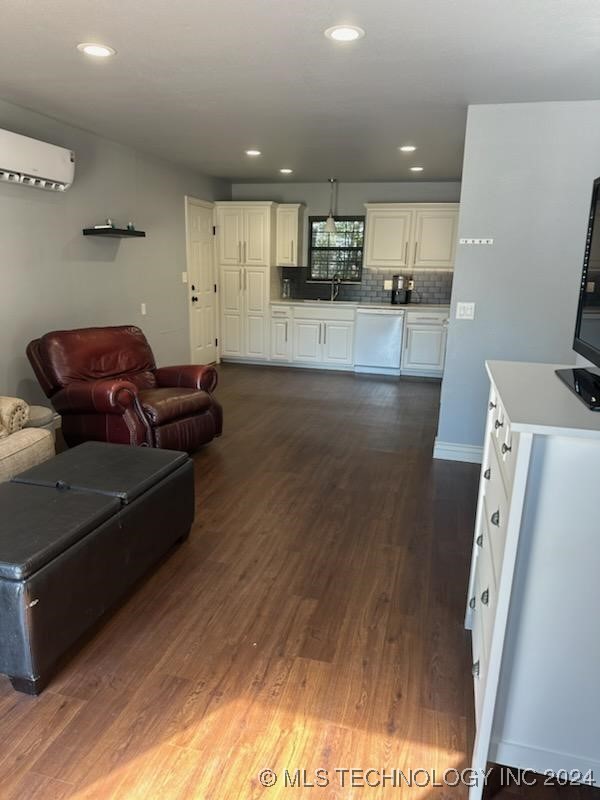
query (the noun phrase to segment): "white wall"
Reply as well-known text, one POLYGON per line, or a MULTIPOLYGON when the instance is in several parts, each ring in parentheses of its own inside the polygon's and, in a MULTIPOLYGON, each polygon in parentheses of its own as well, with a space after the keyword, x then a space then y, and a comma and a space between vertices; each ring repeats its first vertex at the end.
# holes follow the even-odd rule
POLYGON ((51 329, 96 325, 134 323, 143 327, 161 363, 188 361, 187 291, 181 282, 181 272, 185 270, 184 195, 191 194, 203 199, 230 199, 230 185, 180 168, 22 108, 0 101, 0 127, 73 149, 77 159, 75 181, 68 193, 60 194, 0 183, 0 394, 14 394, 33 400, 43 398, 24 354, 28 341, 51 329), (103 240, 82 236, 81 229, 103 221, 108 216, 125 225, 130 219, 148 234, 146 239, 103 240), (140 316, 140 302, 147 302, 148 316, 140 316))
POLYGON ((438 442, 472 446, 482 445, 488 386, 484 369, 485 359, 575 363, 572 342, 593 178, 600 176, 600 101, 470 106, 468 115, 461 194, 459 237, 494 237, 494 247, 458 246, 455 268, 446 367, 443 381, 438 442), (456 301, 476 302, 475 321, 454 320, 456 301))
MULTIPOLYGON (((427 182, 411 181, 409 182, 391 182, 339 183, 337 189, 337 214, 342 215, 365 215, 364 204, 368 202, 458 202, 460 194, 460 182, 427 182)), ((300 202, 305 204, 305 233, 307 228, 306 220, 310 215, 318 216, 328 214, 330 199, 330 185, 325 181, 317 183, 306 183, 282 182, 260 184, 250 183, 232 184, 232 200, 271 200, 284 203, 300 202)), ((304 239, 304 263, 307 264, 307 238, 305 234, 304 239)))

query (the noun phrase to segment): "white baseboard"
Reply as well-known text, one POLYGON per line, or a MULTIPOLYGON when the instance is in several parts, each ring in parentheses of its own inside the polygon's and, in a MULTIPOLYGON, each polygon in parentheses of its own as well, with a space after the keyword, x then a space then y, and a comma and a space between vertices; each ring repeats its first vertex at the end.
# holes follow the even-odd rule
POLYGON ((457 461, 473 463, 481 463, 483 458, 483 447, 449 442, 444 442, 440 441, 436 438, 434 447, 433 456, 436 459, 457 461))
POLYGON ((362 366, 354 366, 354 373, 365 374, 383 375, 394 376, 400 376, 400 369, 398 368, 372 367, 362 366))

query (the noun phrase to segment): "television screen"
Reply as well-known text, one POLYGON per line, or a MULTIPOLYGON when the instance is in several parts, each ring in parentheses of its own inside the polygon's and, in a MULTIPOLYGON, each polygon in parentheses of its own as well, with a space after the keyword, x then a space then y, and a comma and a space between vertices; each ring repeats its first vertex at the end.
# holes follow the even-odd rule
POLYGON ((600 178, 594 182, 594 186, 586 245, 574 344, 574 349, 597 366, 600 366, 600 178))

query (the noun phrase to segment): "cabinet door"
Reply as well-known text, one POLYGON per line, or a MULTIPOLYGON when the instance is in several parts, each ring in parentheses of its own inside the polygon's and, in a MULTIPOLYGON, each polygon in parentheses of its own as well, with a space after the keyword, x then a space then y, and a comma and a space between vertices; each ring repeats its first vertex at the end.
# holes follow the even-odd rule
POLYGON ((453 268, 457 230, 458 211, 454 209, 445 210, 416 210, 415 215, 414 240, 412 251, 412 266, 423 268, 453 268))
POLYGON ((282 361, 289 362, 291 359, 290 320, 286 319, 271 319, 271 360, 282 361))
POLYGON ((256 314, 266 315, 269 303, 268 284, 268 269, 259 267, 243 267, 243 273, 244 305, 246 314, 256 314))
POLYGON ((244 356, 256 359, 268 359, 267 334, 267 321, 264 315, 259 315, 247 314, 245 317, 245 345, 244 356))
POLYGON ((243 225, 243 216, 242 209, 238 207, 217 206, 217 236, 219 259, 219 264, 234 265, 242 263, 243 225))
POLYGON ((242 297, 242 267, 221 267, 221 290, 220 294, 221 304, 221 355, 243 356, 243 336, 242 313, 243 308, 242 297))
POLYGON ((404 267, 408 265, 409 253, 409 242, 413 217, 413 209, 392 209, 372 210, 368 209, 366 220, 366 265, 384 267, 404 267))
POLYGON ((293 360, 301 362, 315 362, 317 363, 321 361, 321 331, 322 323, 319 321, 307 320, 293 320, 293 360))
POLYGON ((444 325, 416 325, 408 324, 405 331, 405 344, 402 361, 402 368, 426 372, 439 373, 443 371, 445 355, 446 339, 446 329, 444 325))
POLYGON ((333 322, 327 321, 323 323, 323 362, 326 363, 342 365, 353 365, 353 342, 354 324, 349 322, 333 322))
POLYGON ((277 210, 277 245, 276 264, 283 266, 298 266, 298 244, 299 210, 296 208, 288 208, 280 206, 277 210))
POLYGON ((244 208, 243 213, 244 217, 243 258, 245 264, 256 266, 270 266, 270 222, 271 208, 244 208))

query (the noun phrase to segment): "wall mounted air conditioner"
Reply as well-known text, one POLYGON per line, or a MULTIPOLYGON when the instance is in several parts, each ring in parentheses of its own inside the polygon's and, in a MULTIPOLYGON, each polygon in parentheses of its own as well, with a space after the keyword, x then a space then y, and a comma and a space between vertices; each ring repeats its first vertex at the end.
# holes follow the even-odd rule
POLYGON ((0 129, 0 180, 32 187, 56 191, 64 191, 70 187, 74 179, 75 159, 74 153, 67 149, 5 130, 0 129))

